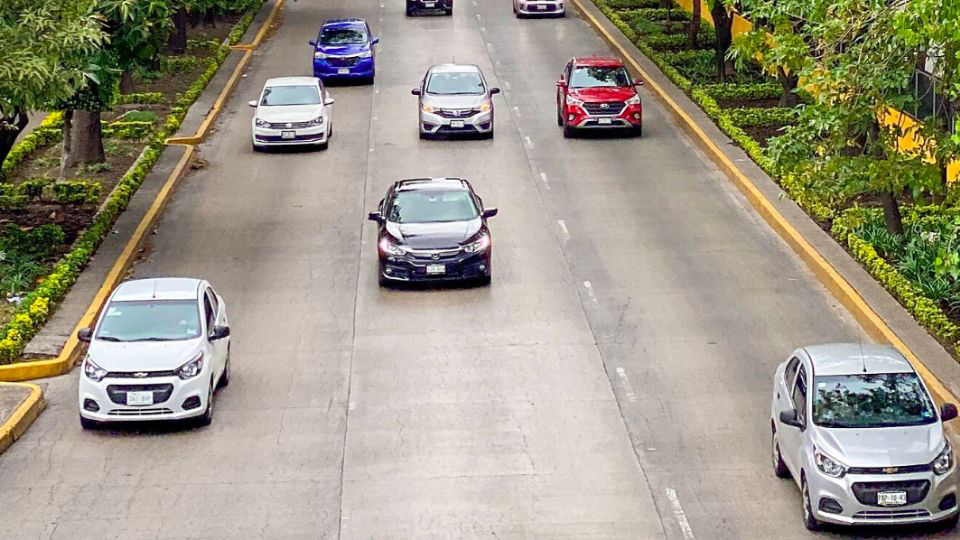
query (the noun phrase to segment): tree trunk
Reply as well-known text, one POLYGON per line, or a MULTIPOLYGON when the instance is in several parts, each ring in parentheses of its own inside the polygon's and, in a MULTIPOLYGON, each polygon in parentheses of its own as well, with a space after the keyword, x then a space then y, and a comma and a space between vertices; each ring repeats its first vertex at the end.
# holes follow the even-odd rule
POLYGON ((716 38, 716 52, 715 61, 717 72, 718 81, 723 83, 727 81, 726 56, 732 41, 732 24, 733 20, 731 15, 724 0, 715 0, 711 9, 711 13, 714 23, 716 38))
POLYGON ((898 202, 894 193, 887 191, 883 191, 880 195, 883 207, 884 219, 886 227, 889 233, 896 235, 903 235, 903 224, 898 202))
POLYGON ((798 76, 789 74, 781 67, 778 68, 777 78, 783 88, 783 92, 779 104, 782 107, 796 107, 800 101, 799 96, 795 91, 798 85, 798 76))
POLYGON ((126 70, 121 73, 120 82, 120 94, 129 94, 134 92, 134 83, 132 73, 126 70))
MULTIPOLYGON (((13 112, 13 116, 0 118, 0 165, 4 162, 7 156, 14 146, 19 135, 26 127, 29 120, 28 115, 24 109, 16 108, 13 112)), ((2 168, 0 168, 0 179, 4 178, 2 168)))
POLYGON ((213 9, 209 9, 209 10, 205 12, 203 18, 203 22, 205 26, 211 26, 211 27, 215 26, 216 20, 216 13, 213 9))
POLYGON ((202 23, 204 14, 201 12, 191 11, 189 14, 189 23, 191 28, 195 28, 202 23))
POLYGON ((187 48, 187 27, 189 16, 185 8, 181 7, 172 16, 174 27, 173 31, 170 35, 168 42, 168 52, 172 54, 180 55, 185 53, 187 48))
POLYGON ((688 48, 695 51, 698 47, 698 35, 700 30, 702 10, 702 4, 701 0, 693 0, 693 11, 688 26, 687 32, 688 48))
POLYGON ((80 165, 105 162, 105 158, 101 128, 100 111, 95 111, 72 110, 64 113, 64 137, 61 164, 61 177, 66 177, 71 170, 80 165))

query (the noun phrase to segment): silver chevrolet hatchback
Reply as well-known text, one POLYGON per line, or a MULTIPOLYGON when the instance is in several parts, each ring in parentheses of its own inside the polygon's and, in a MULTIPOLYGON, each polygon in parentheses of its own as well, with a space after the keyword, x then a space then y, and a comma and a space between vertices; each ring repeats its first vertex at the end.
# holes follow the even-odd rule
POLYGON ((925 385, 912 366, 894 347, 853 343, 810 346, 798 349, 776 369, 771 409, 772 457, 775 474, 782 478, 792 477, 802 492, 802 512, 807 529, 817 530, 823 522, 848 525, 863 525, 943 522, 950 527, 956 526, 958 515, 957 496, 958 480, 954 453, 944 432, 943 423, 957 417, 957 407, 947 403, 937 409, 925 385))

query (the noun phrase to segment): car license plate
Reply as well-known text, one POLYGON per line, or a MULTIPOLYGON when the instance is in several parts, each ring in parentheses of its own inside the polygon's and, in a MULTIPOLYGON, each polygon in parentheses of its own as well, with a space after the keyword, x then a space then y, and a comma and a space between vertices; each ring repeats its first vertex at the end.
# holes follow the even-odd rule
POLYGON ((295 131, 282 131, 281 135, 282 139, 294 139, 295 137, 295 131))
POLYGON ((907 504, 907 493, 904 491, 882 491, 878 493, 878 498, 877 503, 881 506, 902 506, 907 504))
POLYGON ((612 119, 608 118, 603 118, 599 119, 599 124, 602 125, 608 125, 612 124, 612 119))
POLYGON ((349 68, 339 68, 338 70, 338 74, 345 75, 345 74, 349 74, 350 72, 349 68))
POLYGON ((145 391, 140 392, 129 392, 126 394, 127 398, 127 405, 135 406, 146 405, 153 405, 153 392, 145 391))
POLYGON ((432 275, 445 274, 445 265, 441 264, 435 264, 426 266, 426 273, 432 275))
POLYGON ((423 5, 426 8, 431 8, 435 7, 436 3, 437 2, 424 2, 423 5))
POLYGON ((537 5, 537 9, 540 10, 547 10, 549 6, 545 5, 540 4, 542 5, 537 5))
POLYGON ((465 124, 463 120, 453 120, 450 124, 452 128, 463 128, 465 124))

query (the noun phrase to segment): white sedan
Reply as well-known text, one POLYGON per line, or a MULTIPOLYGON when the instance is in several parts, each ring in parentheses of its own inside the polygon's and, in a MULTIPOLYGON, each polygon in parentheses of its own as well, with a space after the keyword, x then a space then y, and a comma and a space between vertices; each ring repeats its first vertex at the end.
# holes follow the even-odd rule
POLYGON ((81 330, 77 338, 90 344, 83 362, 78 391, 81 426, 88 430, 102 422, 125 421, 197 419, 205 426, 212 421, 214 410, 214 393, 216 388, 226 386, 230 380, 230 334, 224 301, 206 281, 186 278, 160 278, 125 281, 113 292, 94 327, 81 330))
POLYGON ((313 145, 325 150, 332 132, 332 106, 334 101, 320 79, 311 77, 284 77, 268 79, 258 100, 250 101, 249 105, 256 109, 251 125, 252 129, 252 146, 254 151, 261 151, 272 146, 313 145))

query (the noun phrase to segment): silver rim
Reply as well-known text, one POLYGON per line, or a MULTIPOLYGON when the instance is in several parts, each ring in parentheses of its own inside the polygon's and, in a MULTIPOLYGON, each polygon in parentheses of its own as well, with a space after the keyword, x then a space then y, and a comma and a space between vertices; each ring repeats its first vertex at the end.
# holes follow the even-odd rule
POLYGON ((775 469, 779 469, 780 458, 780 454, 777 434, 776 435, 775 431, 772 437, 772 442, 773 464, 775 469))
POLYGON ((208 399, 206 415, 211 418, 213 413, 214 407, 214 394, 212 384, 208 394, 208 399))
POLYGON ((804 481, 803 488, 803 508, 804 516, 805 520, 809 522, 812 515, 812 510, 810 506, 809 495, 807 484, 804 481))

